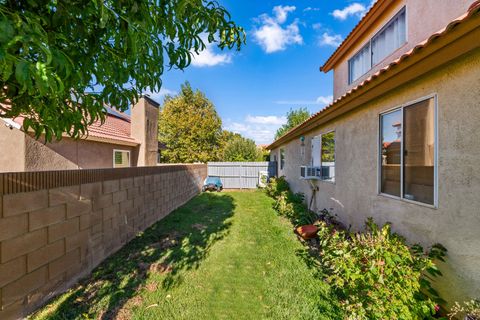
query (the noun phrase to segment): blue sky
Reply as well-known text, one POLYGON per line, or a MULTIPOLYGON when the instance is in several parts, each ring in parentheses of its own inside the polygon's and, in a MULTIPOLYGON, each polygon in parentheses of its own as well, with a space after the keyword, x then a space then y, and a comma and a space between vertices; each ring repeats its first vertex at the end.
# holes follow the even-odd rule
POLYGON ((220 3, 225 6, 237 23, 245 28, 247 33, 247 43, 240 52, 226 50, 221 51, 214 45, 208 46, 185 71, 174 70, 166 71, 163 77, 163 85, 161 93, 152 93, 151 97, 162 103, 165 93, 176 94, 183 82, 189 81, 193 87, 203 91, 214 104, 222 120, 224 128, 253 139, 259 144, 271 143, 276 130, 285 120, 285 114, 290 108, 307 107, 311 113, 317 112, 330 102, 333 90, 332 83, 332 73, 326 74, 320 72, 319 68, 356 24, 371 4, 371 0, 355 1, 342 0, 328 1, 322 0, 260 1, 221 0, 220 3))

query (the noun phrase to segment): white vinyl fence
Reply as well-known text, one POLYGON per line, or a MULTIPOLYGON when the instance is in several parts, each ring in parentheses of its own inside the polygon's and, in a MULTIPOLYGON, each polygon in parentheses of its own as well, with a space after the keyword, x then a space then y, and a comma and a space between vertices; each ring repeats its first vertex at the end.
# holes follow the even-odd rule
POLYGON ((276 175, 276 162, 208 162, 208 176, 219 176, 225 189, 253 189, 258 187, 262 175, 271 177, 276 175))

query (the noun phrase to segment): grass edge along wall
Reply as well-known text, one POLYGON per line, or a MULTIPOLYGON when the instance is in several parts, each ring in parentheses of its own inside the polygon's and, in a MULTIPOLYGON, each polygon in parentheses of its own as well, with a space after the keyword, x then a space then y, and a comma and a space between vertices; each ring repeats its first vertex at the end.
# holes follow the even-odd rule
POLYGON ((305 134, 305 148, 298 137, 272 150, 272 155, 279 155, 281 148, 285 153, 285 164, 283 169, 279 168, 279 176, 285 175, 294 192, 304 192, 309 202, 312 194, 309 182, 299 178, 301 165, 310 165, 311 154, 310 149, 311 138, 335 130, 335 183, 324 181, 315 182, 319 189, 314 200, 315 210, 330 209, 347 225, 352 225, 353 229, 361 229, 366 218, 370 216, 380 223, 392 222, 394 231, 404 235, 410 243, 419 243, 426 247, 438 242, 446 246, 448 250, 447 263, 440 266, 444 276, 435 285, 448 304, 480 296, 480 250, 480 237, 478 231, 480 227, 480 176, 478 132, 480 95, 476 88, 480 87, 480 50, 476 49, 446 65, 414 80, 316 128, 305 134), (437 99, 437 148, 438 158, 436 164, 437 175, 438 205, 426 205, 379 194, 378 190, 379 168, 380 115, 388 111, 431 96, 437 99))
POLYGON ((199 193, 203 180, 207 174, 207 166, 203 165, 179 165, 114 169, 81 170, 1 174, 0 185, 0 319, 18 319, 32 311, 51 297, 67 289, 79 279, 89 273, 94 267, 152 224, 158 221, 199 193))

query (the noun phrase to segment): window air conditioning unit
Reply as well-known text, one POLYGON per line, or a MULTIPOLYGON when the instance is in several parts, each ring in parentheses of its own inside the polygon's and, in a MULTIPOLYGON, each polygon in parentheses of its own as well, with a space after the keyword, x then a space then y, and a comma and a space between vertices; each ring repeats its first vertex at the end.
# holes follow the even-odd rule
POLYGON ((321 175, 321 169, 320 167, 308 166, 301 166, 300 169, 300 177, 303 179, 319 179, 321 175))

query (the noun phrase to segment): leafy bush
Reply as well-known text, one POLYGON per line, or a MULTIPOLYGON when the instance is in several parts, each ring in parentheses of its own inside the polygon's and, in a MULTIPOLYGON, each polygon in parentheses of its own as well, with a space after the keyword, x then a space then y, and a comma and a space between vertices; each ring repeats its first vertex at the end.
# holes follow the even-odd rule
POLYGON ((480 299, 478 300, 473 300, 462 303, 464 304, 459 304, 457 301, 455 304, 452 308, 451 312, 449 315, 449 319, 453 319, 460 314, 465 314, 469 316, 468 320, 469 319, 480 319, 480 299))
POLYGON ((280 196, 282 192, 290 190, 289 185, 284 176, 276 178, 271 178, 265 190, 268 196, 273 197, 271 198, 276 198, 280 196))
POLYGON ((439 245, 435 245, 429 253, 425 254, 419 245, 409 248, 402 237, 392 233, 389 223, 380 228, 370 219, 366 222, 367 232, 354 234, 336 230, 324 222, 320 223, 319 230, 321 262, 327 273, 327 280, 338 292, 349 319, 423 319, 432 316, 435 312, 436 300, 438 296, 431 286, 428 276, 442 275, 435 265, 434 259, 444 260, 446 249, 439 245), (424 292, 429 294, 430 299, 424 292))

